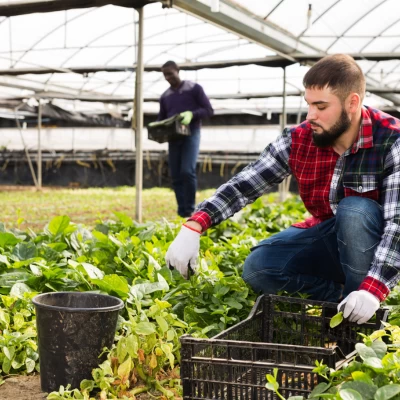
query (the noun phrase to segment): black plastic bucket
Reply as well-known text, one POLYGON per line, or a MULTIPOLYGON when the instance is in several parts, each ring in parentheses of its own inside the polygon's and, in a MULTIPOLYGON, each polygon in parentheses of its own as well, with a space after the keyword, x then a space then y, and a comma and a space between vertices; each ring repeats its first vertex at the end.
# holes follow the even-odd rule
POLYGON ((104 347, 111 347, 114 339, 119 311, 124 307, 124 303, 119 299, 113 296, 81 292, 56 292, 37 295, 32 300, 36 309, 36 320, 38 335, 41 387, 44 392, 58 391, 60 385, 71 384, 71 388, 79 388, 80 382, 84 379, 92 379, 91 371, 105 359, 99 357, 104 347))

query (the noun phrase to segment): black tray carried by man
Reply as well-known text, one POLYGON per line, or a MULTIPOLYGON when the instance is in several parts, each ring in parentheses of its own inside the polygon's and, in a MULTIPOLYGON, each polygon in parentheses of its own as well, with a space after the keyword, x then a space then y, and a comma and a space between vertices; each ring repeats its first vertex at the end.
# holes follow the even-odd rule
POLYGON ((181 139, 185 137, 190 135, 190 130, 189 126, 185 125, 180 122, 182 118, 179 113, 167 119, 150 123, 147 127, 148 131, 148 139, 161 143, 181 139))

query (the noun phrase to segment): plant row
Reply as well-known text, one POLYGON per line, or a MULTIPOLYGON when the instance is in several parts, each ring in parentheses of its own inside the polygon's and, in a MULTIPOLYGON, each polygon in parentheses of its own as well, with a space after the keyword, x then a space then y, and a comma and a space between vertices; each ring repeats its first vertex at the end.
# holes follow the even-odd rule
POLYGON ((67 216, 59 216, 52 219, 41 232, 10 230, 0 223, 0 360, 1 376, 12 374, 27 374, 40 370, 36 338, 35 311, 30 299, 38 293, 57 291, 89 291, 109 294, 121 298, 126 306, 120 316, 115 345, 106 351, 107 358, 93 373, 93 380, 82 382, 81 390, 61 388, 59 392, 50 394, 49 399, 89 399, 91 395, 100 398, 133 398, 142 392, 151 393, 162 398, 179 398, 181 394, 179 375, 179 338, 183 333, 208 338, 246 318, 257 297, 241 278, 242 265, 251 248, 260 240, 289 226, 294 222, 304 218, 305 210, 299 198, 293 198, 280 205, 265 206, 260 199, 227 221, 209 230, 201 238, 201 254, 199 266, 195 275, 186 280, 175 270, 171 270, 165 265, 164 256, 169 245, 179 231, 181 221, 138 224, 125 214, 115 213, 115 220, 99 221, 94 228, 73 224, 67 216))

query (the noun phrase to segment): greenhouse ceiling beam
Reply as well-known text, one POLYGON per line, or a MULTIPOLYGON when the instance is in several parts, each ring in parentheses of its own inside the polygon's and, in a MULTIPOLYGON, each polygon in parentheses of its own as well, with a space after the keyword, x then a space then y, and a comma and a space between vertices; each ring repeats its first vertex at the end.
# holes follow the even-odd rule
MULTIPOLYGON (((117 103, 132 103, 132 97, 115 96, 105 95, 76 94, 54 91, 42 91, 44 92, 37 91, 33 96, 15 97, 7 99, 0 99, 3 101, 10 101, 21 100, 33 97, 52 100, 53 99, 78 100, 88 102, 117 103)), ((240 100, 261 99, 275 97, 282 97, 282 92, 264 92, 260 93, 239 93, 219 95, 209 95, 210 100, 240 100)), ((400 94, 400 88, 392 90, 386 89, 371 89, 367 88, 367 92, 378 95, 400 94)), ((303 94, 301 91, 287 91, 285 96, 299 96, 303 94)), ((143 102, 159 102, 159 97, 145 97, 143 102)), ((2 85, 0 82, 0 88, 2 85)))
POLYGON ((300 40, 293 35, 268 21, 263 20, 247 10, 227 0, 220 0, 219 12, 212 12, 206 0, 173 0, 173 7, 179 10, 190 14, 207 22, 211 23, 242 37, 272 50, 288 60, 295 61, 290 54, 296 52, 310 54, 320 53, 320 50, 311 45, 300 40))
MULTIPOLYGON (((61 85, 55 84, 48 84, 31 80, 24 78, 17 78, 10 76, 0 76, 0 87, 7 87, 16 89, 25 90, 33 92, 34 93, 21 97, 24 98, 35 97, 40 98, 39 93, 56 93, 59 95, 53 97, 62 98, 71 98, 79 96, 92 96, 94 97, 100 95, 102 96, 104 94, 91 91, 82 91, 72 88, 61 85)), ((47 98, 49 96, 43 96, 47 98)))
MULTIPOLYGON (((10 75, 14 76, 18 75, 33 74, 64 73, 77 73, 82 74, 100 72, 132 72, 136 70, 136 64, 131 65, 119 66, 110 66, 106 65, 96 66, 72 67, 68 67, 68 69, 56 68, 38 67, 18 68, 0 69, 0 75, 10 75)), ((269 56, 264 58, 241 60, 216 61, 204 62, 194 62, 180 63, 179 66, 181 70, 198 70, 204 68, 224 68, 228 67, 254 64, 263 66, 276 67, 293 64, 294 63, 280 56, 269 56)), ((146 65, 144 68, 146 72, 160 71, 162 64, 155 65, 146 65)), ((400 60, 400 53, 393 53, 398 55, 400 60)))
POLYGON ((22 15, 34 13, 38 13, 51 12, 72 9, 82 8, 99 7, 110 4, 113 5, 130 8, 139 8, 151 3, 158 2, 162 0, 11 0, 9 1, 0 1, 0 16, 9 17, 18 15, 22 15))
MULTIPOLYGON (((74 95, 63 93, 45 91, 47 92, 36 92, 36 97, 43 98, 52 99, 54 98, 72 100, 77 100, 91 102, 116 103, 132 103, 132 97, 113 96, 105 95, 104 96, 98 95, 74 95)), ((242 94, 216 95, 210 95, 209 98, 213 100, 245 99, 276 97, 282 97, 282 92, 270 92, 268 93, 252 93, 242 94)), ((143 102, 159 102, 159 97, 145 97, 143 102)), ((300 95, 300 92, 293 91, 286 94, 292 96, 296 96, 300 95)), ((10 100, 22 99, 14 97, 10 100)))
MULTIPOLYGON (((325 52, 313 55, 295 54, 292 54, 294 61, 288 60, 281 56, 268 56, 263 58, 245 59, 230 60, 224 61, 188 62, 179 64, 181 70, 197 70, 205 68, 223 68, 235 66, 242 66, 251 64, 268 67, 283 67, 297 63, 301 63, 314 62, 325 56, 325 52)), ((36 67, 0 69, 0 75, 8 75, 13 76, 31 74, 70 73, 74 73, 83 74, 101 72, 132 72, 136 70, 136 65, 114 66, 103 65, 101 66, 88 66, 80 67, 58 68, 36 67)), ((390 60, 400 60, 400 52, 394 53, 349 53, 355 60, 383 61, 390 60)), ((144 67, 146 72, 160 71, 161 64, 157 65, 148 65, 144 67)))

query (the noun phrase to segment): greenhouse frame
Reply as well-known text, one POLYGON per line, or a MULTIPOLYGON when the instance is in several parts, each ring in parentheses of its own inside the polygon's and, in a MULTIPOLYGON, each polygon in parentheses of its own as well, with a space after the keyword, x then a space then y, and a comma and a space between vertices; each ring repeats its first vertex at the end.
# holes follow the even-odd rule
MULTIPOLYGON (((83 169, 93 158, 110 164, 113 172, 117 161, 135 161, 135 178, 129 182, 140 188, 141 166, 154 162, 158 169, 158 184, 162 181, 161 170, 167 146, 147 140, 145 125, 156 118, 158 111, 158 99, 167 86, 159 69, 166 60, 172 59, 180 65, 182 78, 200 82, 210 98, 216 115, 204 124, 199 168, 206 172, 212 163, 217 164, 222 172, 228 164, 232 172, 254 159, 285 125, 297 123, 305 117, 306 104, 303 98, 302 76, 309 67, 326 54, 345 53, 352 55, 363 69, 367 79, 367 95, 365 103, 389 112, 395 116, 399 115, 400 17, 393 11, 397 6, 396 0, 323 0, 316 2, 297 0, 277 0, 265 2, 254 0, 116 0, 112 1, 42 0, 0 0, 0 32, 3 39, 0 45, 0 116, 2 159, 5 168, 23 158, 30 166, 17 180, 24 182, 31 180, 40 188, 44 179, 42 165, 71 162, 83 169)), ((99 185, 116 184, 105 180, 99 185)))

